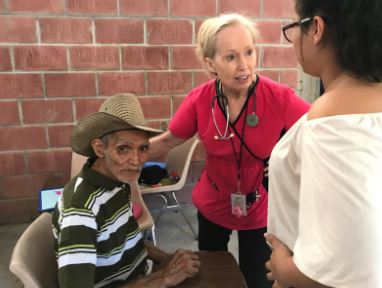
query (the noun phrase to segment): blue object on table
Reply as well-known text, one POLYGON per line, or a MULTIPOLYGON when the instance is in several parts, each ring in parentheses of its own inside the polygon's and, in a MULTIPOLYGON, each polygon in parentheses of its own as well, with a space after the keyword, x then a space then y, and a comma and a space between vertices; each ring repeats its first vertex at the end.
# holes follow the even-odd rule
POLYGON ((147 161, 149 162, 145 162, 143 168, 144 168, 157 165, 158 166, 163 169, 167 169, 167 164, 164 162, 159 162, 151 161, 147 161))

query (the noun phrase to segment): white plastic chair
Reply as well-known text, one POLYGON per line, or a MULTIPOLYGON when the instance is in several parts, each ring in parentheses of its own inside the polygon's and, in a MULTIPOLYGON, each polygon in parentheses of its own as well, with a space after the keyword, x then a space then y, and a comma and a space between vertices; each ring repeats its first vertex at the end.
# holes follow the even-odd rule
POLYGON ((10 271, 18 277, 23 284, 25 288, 53 288, 58 287, 58 269, 56 259, 54 253, 54 240, 51 223, 52 223, 52 215, 47 212, 43 213, 28 226, 17 241, 12 254, 9 267, 10 271))
POLYGON ((200 140, 194 137, 192 137, 180 145, 175 147, 168 152, 165 158, 164 162, 166 163, 168 172, 176 171, 178 175, 180 175, 179 181, 174 184, 155 187, 141 186, 141 194, 156 194, 162 198, 164 202, 164 204, 159 214, 156 218, 155 223, 159 223, 158 222, 163 212, 167 209, 177 209, 181 213, 187 224, 190 228, 192 232, 195 239, 197 239, 197 235, 191 223, 184 213, 182 207, 177 199, 175 193, 183 188, 186 182, 187 177, 189 170, 192 156, 200 140))

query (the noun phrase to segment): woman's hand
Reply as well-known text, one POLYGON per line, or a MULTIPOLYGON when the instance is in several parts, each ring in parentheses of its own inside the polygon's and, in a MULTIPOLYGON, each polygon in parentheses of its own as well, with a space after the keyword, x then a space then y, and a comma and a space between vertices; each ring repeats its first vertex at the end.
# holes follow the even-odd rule
POLYGON ((278 238, 271 234, 267 233, 265 236, 267 243, 272 247, 272 253, 269 261, 265 263, 266 269, 270 271, 266 276, 269 281, 275 281, 273 288, 286 287, 280 280, 280 265, 288 261, 292 258, 292 253, 286 245, 281 242, 278 238))
POLYGON ((327 288, 329 287, 319 283, 308 277, 300 271, 294 263, 293 258, 293 254, 291 250, 283 243, 276 237, 272 234, 266 233, 265 236, 267 243, 272 247, 272 253, 270 259, 266 264, 266 268, 270 271, 267 275, 267 278, 275 283, 273 287, 274 288, 300 287, 319 288, 327 288))
POLYGON ((275 280, 272 286, 272 288, 285 288, 287 287, 283 287, 276 281, 275 280))

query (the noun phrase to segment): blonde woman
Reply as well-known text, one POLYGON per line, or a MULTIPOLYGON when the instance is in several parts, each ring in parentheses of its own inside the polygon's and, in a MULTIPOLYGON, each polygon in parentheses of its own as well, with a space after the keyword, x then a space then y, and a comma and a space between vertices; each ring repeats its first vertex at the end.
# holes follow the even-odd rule
POLYGON ((266 230, 268 197, 267 192, 262 183, 264 176, 264 168, 266 161, 283 130, 288 130, 309 108, 309 104, 300 98, 289 88, 257 74, 255 70, 257 59, 256 48, 257 32, 252 21, 240 14, 229 14, 206 20, 199 29, 197 53, 200 59, 213 78, 190 92, 171 121, 168 131, 161 135, 150 140, 150 157, 155 157, 198 133, 206 151, 206 159, 205 168, 199 181, 193 191, 193 202, 198 210, 198 222, 199 226, 198 243, 200 250, 226 250, 233 229, 238 231, 240 267, 249 288, 270 287, 270 283, 266 280, 264 262, 269 256, 270 251, 265 242, 263 235, 266 230))

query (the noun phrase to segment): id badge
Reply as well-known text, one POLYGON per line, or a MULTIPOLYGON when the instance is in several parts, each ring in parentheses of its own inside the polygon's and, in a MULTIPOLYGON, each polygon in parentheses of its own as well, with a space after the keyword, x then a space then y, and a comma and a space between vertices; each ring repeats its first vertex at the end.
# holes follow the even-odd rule
POLYGON ((231 193, 231 213, 239 218, 242 216, 247 216, 246 200, 246 196, 242 194, 233 193, 232 195, 231 193))

